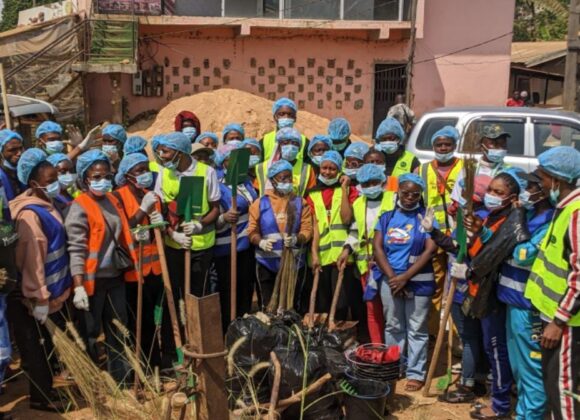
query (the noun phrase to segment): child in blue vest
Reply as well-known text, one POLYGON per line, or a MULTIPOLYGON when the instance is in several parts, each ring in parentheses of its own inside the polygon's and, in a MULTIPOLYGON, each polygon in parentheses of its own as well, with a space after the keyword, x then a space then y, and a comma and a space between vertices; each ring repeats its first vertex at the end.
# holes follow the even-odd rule
POLYGON ((375 261, 383 275, 380 288, 385 318, 385 344, 390 345, 398 345, 403 352, 406 348, 407 360, 407 378, 406 391, 417 391, 423 387, 427 368, 428 334, 428 316, 431 303, 431 297, 435 291, 435 283, 431 259, 437 247, 428 233, 422 232, 419 215, 424 215, 425 209, 421 199, 425 186, 424 182, 417 174, 403 174, 399 178, 397 203, 394 210, 385 213, 380 217, 375 229, 374 246, 375 261))

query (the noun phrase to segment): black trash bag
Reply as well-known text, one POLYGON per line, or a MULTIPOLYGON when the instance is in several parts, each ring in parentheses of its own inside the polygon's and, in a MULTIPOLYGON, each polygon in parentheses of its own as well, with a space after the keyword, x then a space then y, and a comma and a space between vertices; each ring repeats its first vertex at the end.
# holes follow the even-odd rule
POLYGON ((334 380, 338 380, 346 378, 346 373, 349 368, 346 358, 343 352, 327 347, 322 348, 326 362, 327 370, 332 376, 334 380))
POLYGON ((229 350, 240 337, 248 337, 236 351, 233 357, 235 365, 252 365, 259 362, 270 360, 270 353, 277 345, 279 338, 277 335, 278 331, 274 329, 254 316, 250 316, 243 318, 239 318, 231 322, 226 334, 226 346, 229 350))
POLYGON ((296 311, 292 310, 288 310, 283 312, 280 316, 276 318, 283 322, 287 327, 291 327, 295 324, 301 326, 302 324, 302 318, 296 311))
POLYGON ((248 375, 254 365, 237 365, 233 376, 226 378, 226 387, 228 398, 229 408, 233 410, 236 406, 236 401, 241 400, 248 406, 254 405, 254 401, 253 397, 255 396, 260 404, 270 402, 271 391, 269 379, 269 368, 258 370, 250 380, 248 375))
POLYGON ((312 338, 312 341, 315 346, 328 347, 340 351, 344 351, 346 343, 353 342, 356 338, 356 327, 329 332, 326 325, 319 325, 314 327, 311 331, 308 331, 306 327, 304 330, 305 334, 312 338))

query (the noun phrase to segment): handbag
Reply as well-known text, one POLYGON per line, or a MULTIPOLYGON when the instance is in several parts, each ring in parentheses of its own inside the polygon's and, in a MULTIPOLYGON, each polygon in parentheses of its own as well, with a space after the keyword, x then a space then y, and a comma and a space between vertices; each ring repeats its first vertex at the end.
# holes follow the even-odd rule
POLYGON ((103 215, 103 219, 107 228, 111 234, 115 245, 114 251, 112 256, 112 260, 114 267, 120 271, 126 271, 130 270, 134 268, 134 264, 132 259, 128 251, 123 247, 119 244, 116 238, 115 233, 103 215))

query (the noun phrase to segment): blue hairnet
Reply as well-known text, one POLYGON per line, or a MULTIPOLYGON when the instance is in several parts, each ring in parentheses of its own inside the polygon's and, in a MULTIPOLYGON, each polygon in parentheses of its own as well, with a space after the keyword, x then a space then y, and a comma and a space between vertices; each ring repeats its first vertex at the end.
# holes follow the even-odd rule
POLYGON ((351 128, 349 123, 346 119, 342 118, 336 118, 329 122, 328 131, 328 135, 333 141, 337 141, 346 139, 350 136, 351 132, 351 128))
POLYGON ((393 134, 398 137, 400 142, 404 141, 405 134, 403 129, 400 123, 394 117, 388 117, 382 121, 377 129, 375 138, 375 142, 379 142, 377 141, 384 136, 389 134, 393 134))
POLYGON ((506 173, 510 175, 515 180, 519 187, 520 191, 520 192, 526 189, 528 184, 527 180, 523 178, 522 177, 521 175, 526 173, 522 169, 514 167, 510 167, 501 171, 500 173, 506 173))
POLYGON ((580 178, 580 152, 573 147, 569 146, 556 146, 542 153, 538 156, 538 160, 540 168, 551 175, 564 180, 569 183, 573 183, 576 179, 580 178))
POLYGON ((294 128, 290 128, 286 127, 281 129, 277 131, 276 136, 276 142, 279 142, 283 140, 290 140, 295 141, 301 144, 302 144, 302 138, 299 132, 299 131, 294 128))
POLYGON ((160 146, 164 146, 177 151, 187 154, 191 154, 191 142, 189 138, 184 134, 180 132, 173 132, 163 135, 153 136, 153 150, 155 151, 160 146))
POLYGON ((398 178, 398 183, 399 187, 402 183, 406 182, 410 182, 414 183, 419 186, 423 190, 424 190, 426 186, 424 181, 418 174, 410 173, 405 173, 407 174, 400 175, 398 178))
POLYGON ((135 153, 144 152, 147 142, 143 137, 137 136, 132 136, 128 137, 123 147, 123 151, 125 155, 135 153))
POLYGON ((257 148, 262 152, 262 144, 257 140, 253 138, 247 138, 243 141, 243 145, 246 146, 253 146, 257 148))
POLYGON ((36 148, 32 148, 25 151, 21 156, 18 162, 17 167, 17 177, 21 183, 27 185, 31 174, 34 169, 41 163, 46 161, 47 154, 40 149, 36 148))
POLYGON ((118 141, 119 141, 124 144, 127 139, 127 135, 125 130, 121 125, 117 124, 108 124, 102 131, 102 135, 107 135, 118 141))
POLYGON ((116 184, 121 185, 125 184, 126 180, 126 174, 133 168, 137 165, 141 163, 149 162, 148 157, 140 153, 133 153, 124 156, 119 165, 118 171, 115 177, 116 184))
POLYGON ((80 179, 84 179, 85 173, 91 166, 97 162, 105 162, 110 164, 108 157, 99 149, 92 149, 82 154, 77 158, 76 167, 76 171, 80 179))
POLYGON ((226 135, 230 132, 235 131, 241 134, 243 140, 244 137, 245 139, 245 131, 242 125, 237 123, 230 123, 225 126, 222 133, 222 140, 225 142, 226 135))
POLYGON ((43 135, 49 133, 57 133, 61 135, 63 131, 61 125, 52 121, 43 121, 37 128, 35 133, 35 137, 38 139, 43 135))
POLYGON ((346 149, 344 153, 345 158, 349 157, 358 159, 363 161, 365 155, 369 150, 369 145, 363 142, 356 142, 349 145, 346 149))
POLYGON ((22 144, 23 140, 22 137, 17 132, 7 129, 3 129, 1 130, 0 131, 0 152, 2 152, 3 148, 10 140, 15 139, 19 140, 22 144))
POLYGON ((280 108, 286 106, 290 108, 295 112, 297 112, 297 108, 295 102, 285 97, 279 99, 273 104, 272 111, 273 114, 276 114, 280 108))
POLYGON ((56 153, 51 155, 50 154, 47 158, 48 163, 49 161, 55 168, 60 162, 64 161, 68 161, 72 163, 71 159, 65 154, 63 153, 56 153))
POLYGON ((318 143, 323 143, 327 145, 329 150, 333 149, 332 148, 332 141, 329 136, 323 135, 315 135, 310 141, 308 147, 308 153, 310 153, 313 147, 318 143))
POLYGON ((220 146, 217 151, 215 159, 215 163, 219 166, 223 165, 223 162, 229 158, 231 154, 232 150, 239 149, 237 148, 241 148, 244 146, 235 146, 230 144, 226 144, 221 146, 220 146))
POLYGON ((453 140, 456 145, 459 140, 460 136, 460 135, 457 129, 453 126, 448 125, 435 132, 431 138, 431 145, 433 146, 434 143, 437 138, 441 137, 445 137, 453 140))
POLYGON ((280 160, 271 164, 270 168, 268 170, 268 177, 269 179, 273 178, 280 173, 284 171, 288 171, 292 172, 293 168, 291 164, 288 161, 284 160, 280 160))
POLYGON ((212 132, 204 132, 200 134, 199 135, 195 140, 196 143, 201 143, 201 140, 203 140, 207 138, 209 138, 214 142, 216 146, 219 144, 219 140, 216 134, 212 132))
POLYGON ((380 180, 382 183, 386 181, 386 176, 383 170, 379 168, 374 164, 365 164, 360 167, 356 175, 356 178, 359 183, 365 183, 374 180, 380 180))
POLYGON ((321 164, 326 161, 329 161, 335 164, 340 171, 341 169, 343 160, 341 155, 337 151, 329 150, 331 151, 327 151, 322 155, 321 164))

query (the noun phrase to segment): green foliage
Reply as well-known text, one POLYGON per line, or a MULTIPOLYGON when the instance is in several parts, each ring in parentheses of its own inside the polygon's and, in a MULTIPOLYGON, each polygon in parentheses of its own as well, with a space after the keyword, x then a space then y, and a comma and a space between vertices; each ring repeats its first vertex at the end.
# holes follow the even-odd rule
POLYGON ((517 42, 528 41, 539 41, 564 40, 567 32, 567 24, 568 16, 566 12, 569 5, 569 0, 516 0, 516 5, 514 21, 513 41, 517 42))
POLYGON ((3 0, 4 6, 2 12, 2 16, 0 22, 0 31, 6 31, 15 27, 16 27, 18 20, 18 15, 19 11, 25 10, 34 7, 33 4, 37 6, 52 3, 58 0, 3 0))

